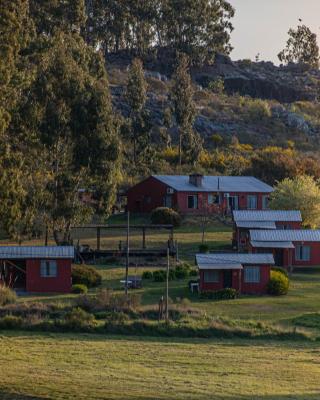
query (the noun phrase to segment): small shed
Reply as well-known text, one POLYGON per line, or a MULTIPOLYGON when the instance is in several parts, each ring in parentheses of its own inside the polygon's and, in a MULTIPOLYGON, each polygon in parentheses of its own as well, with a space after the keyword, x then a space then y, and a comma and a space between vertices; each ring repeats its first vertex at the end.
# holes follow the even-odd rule
POLYGON ((0 280, 9 286, 18 290, 37 293, 55 293, 53 292, 67 293, 71 291, 72 282, 71 279, 71 267, 74 256, 74 246, 0 246, 0 280))
POLYGON ((196 262, 199 269, 200 277, 200 291, 204 292, 221 290, 225 288, 232 288, 243 294, 263 294, 267 292, 267 285, 270 279, 271 266, 274 265, 274 259, 272 254, 255 254, 225 253, 221 254, 216 253, 212 254, 196 254, 196 262))

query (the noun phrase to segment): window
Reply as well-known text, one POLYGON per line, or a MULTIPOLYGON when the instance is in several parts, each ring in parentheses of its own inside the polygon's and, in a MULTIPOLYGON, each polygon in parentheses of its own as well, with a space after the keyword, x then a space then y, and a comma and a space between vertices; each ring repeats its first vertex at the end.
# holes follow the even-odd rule
POLYGON ((198 207, 198 196, 196 195, 189 195, 188 198, 188 208, 191 209, 197 209, 198 207))
POLYGON ((310 246, 297 245, 296 248, 295 253, 295 257, 297 261, 310 261, 310 258, 311 250, 310 246))
POLYGON ((260 267, 256 266, 248 266, 244 267, 244 282, 247 283, 259 283, 260 281, 260 267))
POLYGON ((257 196, 253 195, 248 195, 247 200, 247 208, 250 209, 257 209, 257 196))
POLYGON ((265 195, 263 196, 262 197, 262 209, 269 209, 269 196, 265 195))
POLYGON ((218 204, 217 205, 220 203, 219 195, 218 194, 210 193, 208 195, 208 205, 218 204))
POLYGON ((40 273, 41 277, 49 278, 50 277, 56 277, 57 275, 57 262, 54 260, 42 260, 41 263, 41 269, 40 273))
POLYGON ((172 208, 172 196, 170 195, 166 195, 164 198, 164 206, 170 208, 172 208))
POLYGON ((207 283, 218 283, 220 279, 219 278, 219 271, 215 270, 205 270, 204 273, 204 282, 207 283))
POLYGON ((151 196, 144 196, 144 201, 146 204, 150 204, 151 202, 151 196))

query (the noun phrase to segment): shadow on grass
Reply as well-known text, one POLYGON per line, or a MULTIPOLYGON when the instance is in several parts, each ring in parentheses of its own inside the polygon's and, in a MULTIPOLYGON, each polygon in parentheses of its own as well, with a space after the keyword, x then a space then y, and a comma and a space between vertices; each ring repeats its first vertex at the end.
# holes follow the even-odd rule
POLYGON ((27 395, 20 394, 7 392, 7 391, 0 390, 0 399, 3 400, 48 400, 48 397, 31 396, 27 395))

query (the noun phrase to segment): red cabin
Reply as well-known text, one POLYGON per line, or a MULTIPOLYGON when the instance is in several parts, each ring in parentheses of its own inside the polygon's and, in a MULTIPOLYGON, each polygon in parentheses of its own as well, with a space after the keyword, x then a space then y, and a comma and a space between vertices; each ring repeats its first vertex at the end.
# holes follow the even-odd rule
POLYGON ((149 213, 154 209, 162 206, 176 209, 178 211, 183 214, 195 214, 202 215, 205 213, 229 213, 233 210, 247 209, 260 210, 268 208, 269 195, 273 191, 272 187, 253 177, 211 176, 203 176, 199 174, 193 174, 189 176, 152 176, 139 183, 128 190, 127 195, 127 207, 129 212, 144 213, 149 213))
POLYGON ((267 291, 267 285, 270 279, 271 266, 275 264, 272 254, 252 254, 230 253, 220 254, 216 253, 214 254, 200 254, 196 255, 196 262, 199 269, 200 277, 200 281, 199 288, 200 292, 217 291, 226 288, 232 288, 243 294, 265 294, 267 291))
POLYGON ((300 211, 260 210, 235 210, 233 213, 233 245, 237 250, 246 251, 249 249, 249 230, 252 229, 270 230, 283 229, 290 230, 297 229, 301 229, 302 219, 300 211))
POLYGON ((74 247, 70 246, 0 246, 0 280, 10 287, 12 287, 17 290, 39 293, 41 292, 54 293, 54 292, 67 293, 71 291, 72 282, 71 281, 71 265, 74 258, 74 247))
POLYGON ((250 230, 250 250, 254 253, 271 252, 274 256, 276 266, 291 267, 297 266, 301 267, 320 266, 320 230, 277 230, 273 231, 265 230, 250 230))

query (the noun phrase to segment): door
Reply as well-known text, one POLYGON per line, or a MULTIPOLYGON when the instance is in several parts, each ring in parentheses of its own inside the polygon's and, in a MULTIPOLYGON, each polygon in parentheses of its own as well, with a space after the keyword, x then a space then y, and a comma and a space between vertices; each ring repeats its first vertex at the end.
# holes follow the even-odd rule
POLYGON ((275 261, 275 265, 278 266, 283 266, 283 249, 276 249, 275 252, 275 257, 274 255, 275 261))
POLYGON ((166 195, 164 199, 164 206, 170 208, 172 208, 172 195, 166 195))
POLYGON ((238 196, 229 196, 228 200, 229 202, 229 209, 232 210, 238 210, 239 206, 238 208, 238 196))
POLYGON ((232 288, 232 270, 226 270, 224 271, 223 286, 225 288, 232 288))

